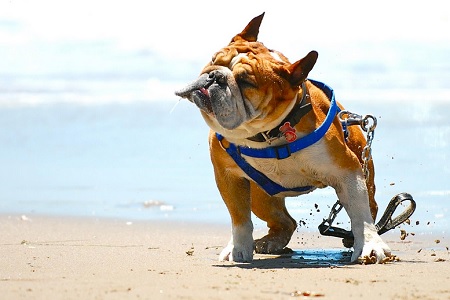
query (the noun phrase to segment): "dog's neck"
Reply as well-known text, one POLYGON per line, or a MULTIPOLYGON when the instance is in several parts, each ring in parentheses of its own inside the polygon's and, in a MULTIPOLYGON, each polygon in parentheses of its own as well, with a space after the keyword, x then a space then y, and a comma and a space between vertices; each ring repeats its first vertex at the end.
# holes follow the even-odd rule
POLYGON ((302 84, 302 97, 298 100, 286 117, 282 120, 280 124, 270 130, 263 132, 261 132, 247 139, 253 142, 264 142, 270 145, 272 142, 281 138, 285 138, 286 127, 293 128, 300 121, 302 117, 306 115, 312 108, 310 101, 310 96, 305 81, 302 84))

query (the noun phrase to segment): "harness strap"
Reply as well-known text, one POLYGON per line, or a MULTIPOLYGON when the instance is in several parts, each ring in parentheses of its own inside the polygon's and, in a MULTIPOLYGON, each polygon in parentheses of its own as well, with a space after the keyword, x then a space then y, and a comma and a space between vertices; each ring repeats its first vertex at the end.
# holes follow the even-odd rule
POLYGON ((260 149, 238 146, 232 143, 226 148, 222 145, 223 136, 218 133, 215 134, 219 142, 225 150, 233 159, 236 163, 247 175, 270 195, 272 196, 282 192, 291 191, 306 193, 313 190, 315 186, 309 186, 293 188, 286 188, 276 183, 250 165, 242 156, 242 154, 252 157, 259 158, 271 158, 284 159, 288 157, 292 154, 310 146, 320 140, 325 134, 331 125, 336 115, 340 110, 335 99, 333 90, 328 86, 320 82, 309 80, 316 86, 322 90, 330 100, 330 107, 324 122, 315 130, 311 133, 288 144, 260 149))
POLYGON ((240 154, 256 158, 270 158, 283 159, 288 158, 291 154, 299 151, 312 145, 321 139, 329 129, 336 115, 340 110, 335 99, 334 92, 331 88, 323 83, 309 79, 309 81, 322 90, 330 100, 330 107, 326 117, 323 123, 311 133, 292 142, 283 145, 263 148, 253 148, 242 146, 236 146, 236 147, 240 154))
MULTIPOLYGON (((262 173, 257 170, 250 165, 240 154, 238 149, 236 145, 229 143, 229 147, 224 149, 233 159, 240 168, 256 183, 268 194, 271 196, 273 196, 279 193, 289 191, 303 192, 307 192, 312 190, 316 187, 310 186, 301 187, 295 188, 286 188, 274 182, 262 173)), ((224 139, 225 138, 216 132, 216 135, 220 143, 224 139)))

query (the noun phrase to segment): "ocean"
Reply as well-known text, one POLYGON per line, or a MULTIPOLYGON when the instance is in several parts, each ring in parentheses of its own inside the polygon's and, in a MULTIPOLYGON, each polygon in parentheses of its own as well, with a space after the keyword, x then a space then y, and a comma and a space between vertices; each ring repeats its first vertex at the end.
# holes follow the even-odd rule
MULTIPOLYGON (((207 141, 208 130, 195 107, 187 102, 180 102, 174 109, 172 103, 159 103, 110 104, 91 107, 71 104, 42 105, 35 107, 0 109, 1 128, 0 133, 0 182, 0 212, 28 215, 32 214, 110 217, 132 220, 139 219, 200 220, 208 222, 229 222, 228 215, 216 188, 209 156, 207 141)), ((424 109, 421 103, 380 104, 379 108, 375 103, 358 112, 372 112, 378 119, 373 146, 373 156, 376 163, 377 197, 381 212, 393 195, 402 192, 407 192, 413 195, 417 203, 417 209, 411 220, 424 226, 444 230, 448 228, 449 213, 448 208, 450 194, 449 181, 450 166, 449 161, 450 113, 450 103, 431 103, 424 109), (423 109, 427 111, 428 117, 424 117, 423 109)), ((336 201, 333 189, 327 188, 303 196, 287 199, 289 209, 296 219, 308 219, 311 226, 327 216, 331 205, 336 201)))

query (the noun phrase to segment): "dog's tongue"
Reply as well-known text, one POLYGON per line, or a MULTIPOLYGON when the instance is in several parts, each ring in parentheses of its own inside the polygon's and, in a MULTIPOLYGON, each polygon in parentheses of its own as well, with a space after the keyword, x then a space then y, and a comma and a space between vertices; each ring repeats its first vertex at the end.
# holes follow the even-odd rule
POLYGON ((214 114, 212 107, 211 98, 210 100, 209 91, 205 88, 200 88, 199 90, 205 97, 201 100, 205 108, 204 110, 209 114, 214 114))
POLYGON ((203 87, 199 89, 200 91, 201 92, 207 97, 209 98, 209 93, 207 89, 203 87))

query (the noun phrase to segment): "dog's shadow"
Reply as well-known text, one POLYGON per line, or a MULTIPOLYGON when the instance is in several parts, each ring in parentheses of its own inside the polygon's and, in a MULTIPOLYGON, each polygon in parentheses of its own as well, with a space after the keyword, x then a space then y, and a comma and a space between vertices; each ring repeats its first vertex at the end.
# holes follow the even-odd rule
POLYGON ((268 255, 256 254, 252 262, 250 263, 226 263, 213 265, 217 267, 230 268, 255 269, 281 269, 286 268, 290 269, 297 268, 329 268, 347 266, 352 265, 351 260, 352 252, 347 250, 325 249, 308 249, 304 250, 299 250, 284 254, 276 255, 268 255))

